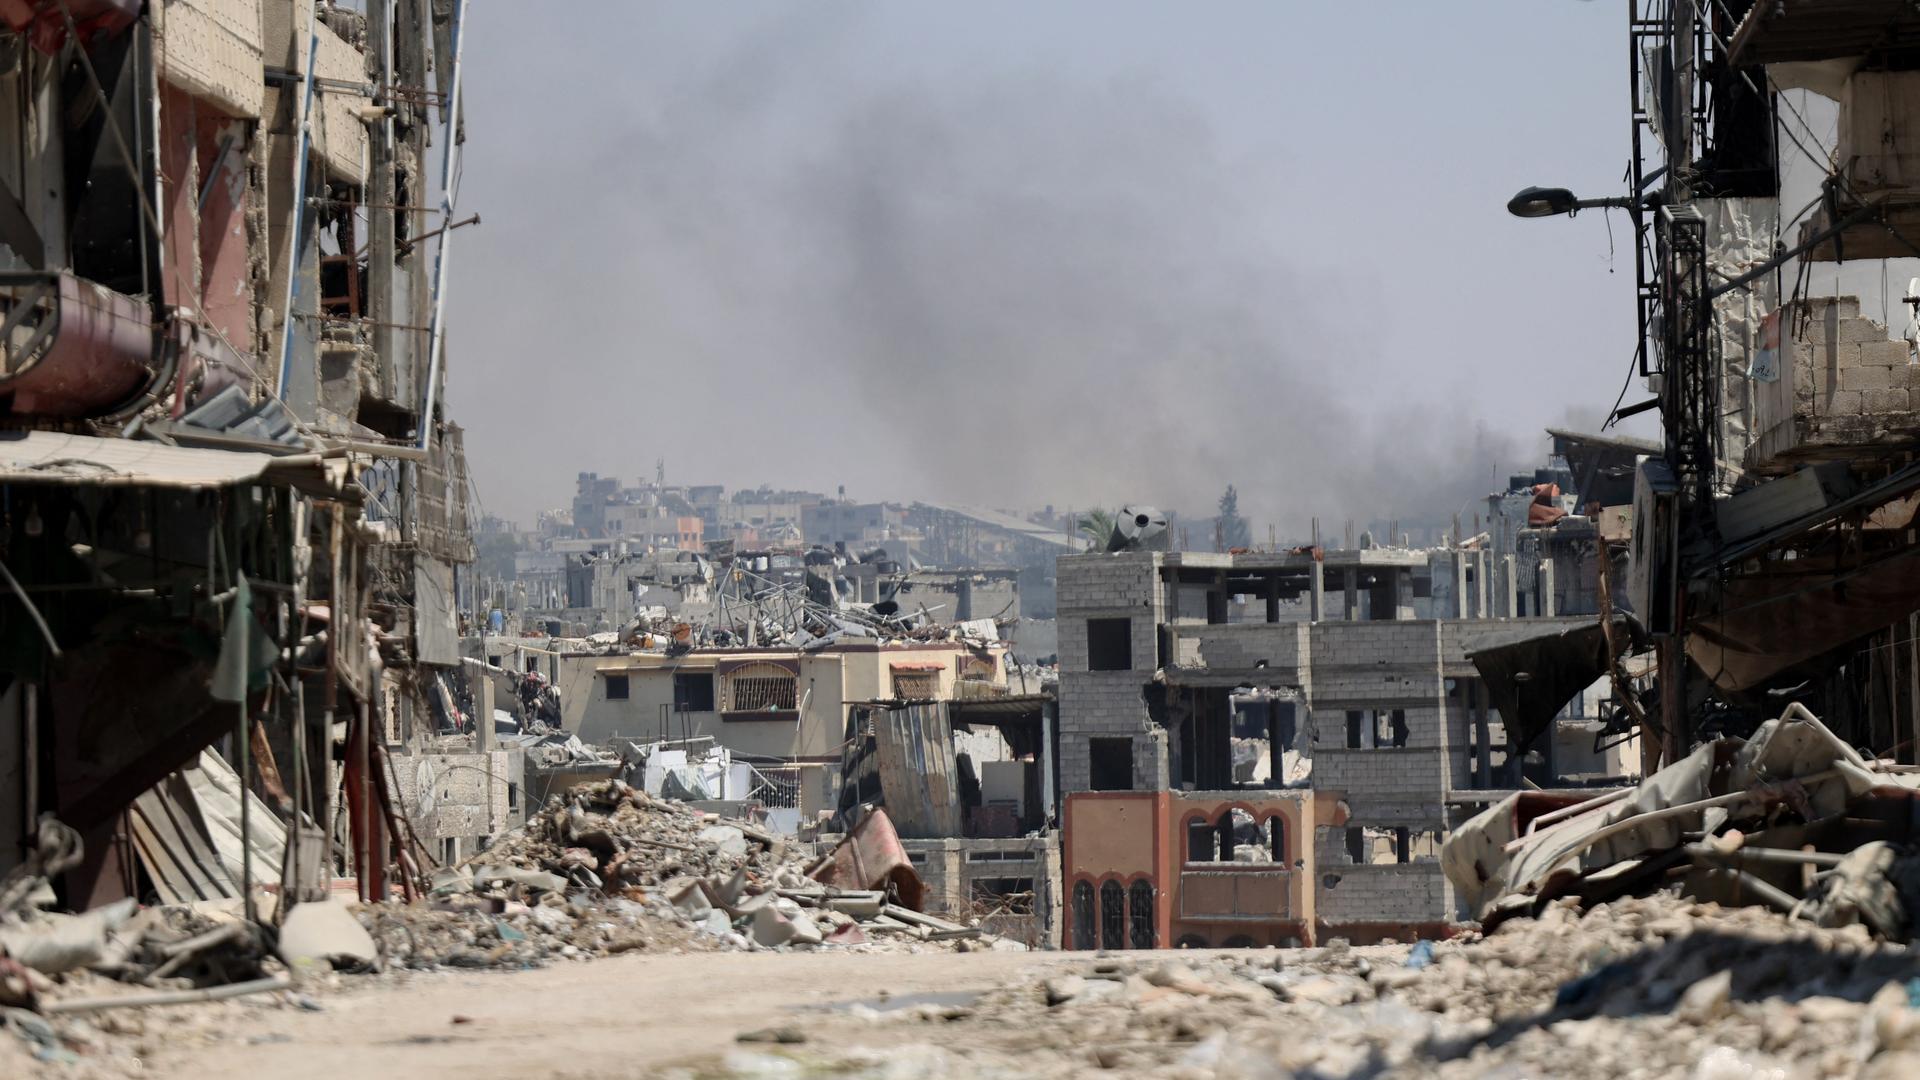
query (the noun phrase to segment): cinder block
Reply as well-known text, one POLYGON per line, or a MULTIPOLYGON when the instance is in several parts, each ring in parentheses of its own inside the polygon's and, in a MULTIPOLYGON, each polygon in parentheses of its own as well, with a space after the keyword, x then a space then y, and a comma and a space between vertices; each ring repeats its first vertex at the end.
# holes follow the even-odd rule
POLYGON ((1890 390, 1896 385, 1894 379, 1895 369, 1889 366, 1877 365, 1852 365, 1840 369, 1839 387, 1843 390, 1855 390, 1873 392, 1890 390))
POLYGON ((1865 390, 1862 394, 1861 413, 1875 415, 1905 412, 1909 410, 1909 392, 1904 389, 1865 390))
POLYGON ((1908 343, 1903 340, 1882 340, 1860 343, 1857 363, 1864 366, 1884 366, 1890 368, 1903 368, 1909 363, 1910 351, 1908 343))
POLYGON ((1862 394, 1858 391, 1836 390, 1825 396, 1818 412, 1828 415, 1856 415, 1861 412, 1862 402, 1862 394))
POLYGON ((1863 318, 1841 318, 1838 323, 1834 340, 1841 343, 1871 343, 1888 341, 1888 334, 1886 328, 1871 320, 1863 318))

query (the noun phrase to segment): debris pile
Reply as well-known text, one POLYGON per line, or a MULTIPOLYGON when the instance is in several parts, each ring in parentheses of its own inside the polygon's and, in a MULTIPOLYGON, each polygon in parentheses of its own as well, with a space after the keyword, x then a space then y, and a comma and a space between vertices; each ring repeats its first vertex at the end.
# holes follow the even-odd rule
MULTIPOLYGON (((385 963, 407 968, 529 966, 556 958, 584 958, 644 949, 757 949, 826 946, 917 948, 974 942, 1014 949, 981 931, 919 912, 918 881, 897 864, 855 887, 831 870, 845 862, 830 856, 811 863, 796 845, 747 821, 727 819, 642 792, 617 779, 578 789, 484 853, 434 876, 428 905, 372 905, 362 909, 362 922, 378 943, 385 963)), ((892 829, 877 811, 863 827, 892 829)))
POLYGON ((838 1075, 883 1077, 906 1061, 930 1075, 1071 1076, 1097 1068, 1125 1075, 1251 1077, 1699 1076, 1909 1076, 1920 1064, 1920 962, 1904 949, 1875 941, 1863 927, 1827 929, 1757 908, 1722 908, 1661 893, 1598 905, 1583 915, 1571 899, 1548 904, 1538 918, 1511 920, 1492 936, 1398 946, 1176 955, 1149 953, 1101 954, 1067 973, 1055 968, 996 990, 897 1007, 887 1001, 854 1009, 849 1024, 889 1025, 882 1050, 863 1050, 859 1032, 816 1027, 803 1045, 775 1050, 745 1045, 723 1063, 722 1075, 787 1075, 797 1062, 838 1075))
POLYGON ((1868 760, 1797 703, 1758 728, 1751 739, 1723 738, 1702 746, 1637 785, 1581 801, 1539 792, 1519 792, 1467 822, 1448 839, 1441 854, 1445 871, 1465 904, 1487 928, 1568 894, 1588 904, 1677 883, 1685 896, 1727 904, 1762 904, 1829 926, 1861 924, 1889 940, 1907 941, 1920 918, 1920 859, 1914 858, 1916 800, 1920 800, 1920 770, 1885 759, 1868 760))

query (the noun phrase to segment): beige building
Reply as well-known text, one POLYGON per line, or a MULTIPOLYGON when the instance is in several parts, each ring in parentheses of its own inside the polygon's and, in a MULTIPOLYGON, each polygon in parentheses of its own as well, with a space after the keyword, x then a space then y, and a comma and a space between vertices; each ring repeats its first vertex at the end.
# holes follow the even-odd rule
POLYGON ((1006 646, 976 647, 954 642, 868 643, 838 644, 809 652, 785 647, 700 650, 673 657, 660 653, 560 655, 556 661, 565 727, 590 744, 628 738, 642 742, 708 738, 766 768, 789 769, 805 813, 832 808, 847 725, 847 703, 881 700, 943 700, 1005 690, 1007 682, 1006 646))

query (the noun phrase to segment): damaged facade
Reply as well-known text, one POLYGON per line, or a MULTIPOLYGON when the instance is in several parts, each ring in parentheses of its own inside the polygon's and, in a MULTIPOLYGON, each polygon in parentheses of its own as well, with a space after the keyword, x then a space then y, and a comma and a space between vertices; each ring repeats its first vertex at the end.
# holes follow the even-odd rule
POLYGON ((1081 948, 1280 944, 1337 935, 1356 941, 1434 933, 1455 918, 1458 904, 1436 858, 1449 829, 1501 793, 1525 784, 1552 787, 1618 780, 1619 758, 1592 752, 1599 724, 1553 718, 1603 672, 1592 671, 1532 724, 1502 709, 1472 658, 1514 644, 1596 627, 1588 596, 1556 588, 1555 566, 1605 551, 1583 516, 1559 514, 1547 529, 1515 529, 1502 554, 1484 534, 1468 546, 1432 550, 1388 547, 1235 554, 1124 550, 1060 558, 1060 723, 1064 872, 1072 896, 1073 943, 1081 948))
POLYGON ((445 777, 474 747, 435 741, 458 728, 429 704, 436 681, 459 668, 455 569, 472 560, 464 450, 447 413, 444 308, 455 192, 435 179, 458 175, 458 22, 465 5, 376 0, 359 10, 281 0, 169 0, 148 4, 93 1, 8 7, 0 120, 6 127, 4 253, 0 472, 7 486, 7 684, 0 716, 0 871, 40 859, 46 820, 79 830, 85 855, 54 878, 66 903, 82 908, 119 896, 189 900, 243 896, 245 878, 297 901, 343 886, 381 898, 390 865, 417 866, 506 829, 497 795, 445 777), (221 769, 264 798, 237 799, 246 837, 278 831, 279 848, 216 844, 221 769))

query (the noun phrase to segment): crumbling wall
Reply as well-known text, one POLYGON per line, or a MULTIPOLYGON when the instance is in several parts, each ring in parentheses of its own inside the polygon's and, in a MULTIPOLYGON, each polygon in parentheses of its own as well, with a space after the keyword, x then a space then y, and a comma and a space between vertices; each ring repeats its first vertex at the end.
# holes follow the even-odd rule
POLYGON ((1779 472, 1798 462, 1847 455, 1860 447, 1901 441, 1920 426, 1912 398, 1920 388, 1920 365, 1911 364, 1908 343, 1891 340, 1884 325, 1860 315, 1856 297, 1824 297, 1801 300, 1779 310, 1778 349, 1756 364, 1754 403, 1756 438, 1746 458, 1749 469, 1779 472))

